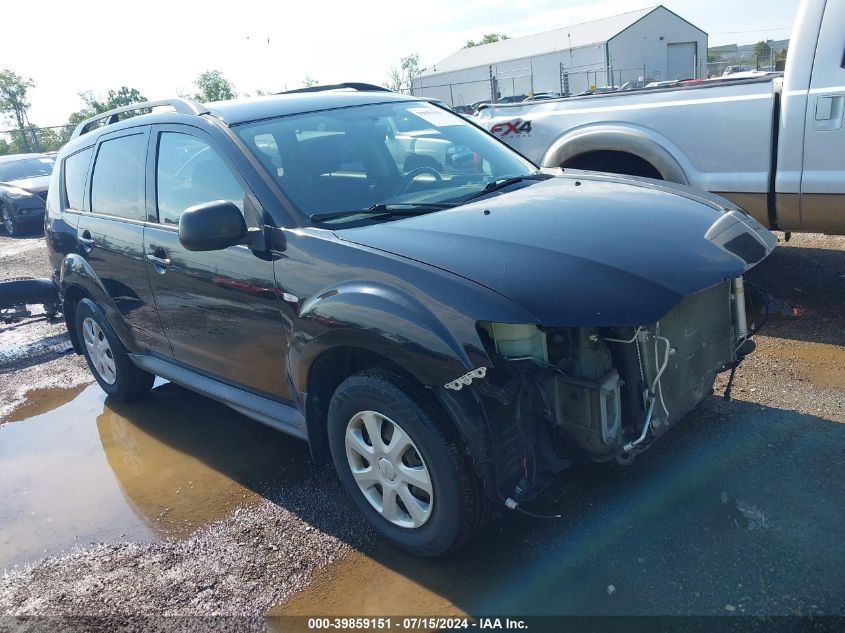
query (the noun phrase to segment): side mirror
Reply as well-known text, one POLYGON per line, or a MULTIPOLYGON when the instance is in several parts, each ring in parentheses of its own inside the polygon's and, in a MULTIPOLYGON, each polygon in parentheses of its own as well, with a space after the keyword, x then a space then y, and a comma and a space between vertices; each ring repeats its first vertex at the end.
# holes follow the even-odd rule
POLYGON ((218 200, 190 207, 182 213, 179 223, 179 240, 183 247, 190 251, 208 251, 221 250, 236 244, 242 243, 248 234, 246 223, 239 209, 233 203, 222 200, 218 200))

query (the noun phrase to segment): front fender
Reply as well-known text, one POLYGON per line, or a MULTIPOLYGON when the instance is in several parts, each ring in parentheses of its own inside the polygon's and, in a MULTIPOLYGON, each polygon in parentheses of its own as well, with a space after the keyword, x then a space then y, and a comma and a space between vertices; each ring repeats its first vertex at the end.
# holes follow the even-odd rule
POLYGON ((297 393, 307 392, 308 373, 315 359, 325 351, 339 347, 353 347, 367 350, 385 357, 413 376, 423 385, 442 385, 489 361, 473 324, 466 318, 458 319, 459 327, 448 327, 428 308, 415 298, 398 289, 378 283, 359 281, 348 283, 318 294, 304 303, 294 327, 289 358, 291 374, 297 393))
POLYGON ((612 151, 625 152, 639 157, 653 165, 660 173, 664 180, 682 184, 690 184, 686 173, 691 166, 683 167, 682 162, 687 163, 679 149, 675 148, 668 140, 652 130, 628 124, 603 124, 589 124, 568 130, 554 141, 545 152, 541 162, 542 167, 559 167, 572 158, 592 151, 612 151))

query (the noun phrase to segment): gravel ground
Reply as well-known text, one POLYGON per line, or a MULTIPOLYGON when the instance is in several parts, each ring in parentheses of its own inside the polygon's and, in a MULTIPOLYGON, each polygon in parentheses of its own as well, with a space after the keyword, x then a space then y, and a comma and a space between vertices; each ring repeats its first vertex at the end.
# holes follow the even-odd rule
MULTIPOLYGON (((240 509, 184 538, 151 543, 114 543, 78 548, 70 554, 49 558, 0 579, 0 615, 195 615, 212 614, 258 616, 294 595, 306 597, 297 613, 330 611, 348 615, 363 607, 371 615, 391 610, 368 589, 386 568, 394 572, 384 594, 411 604, 423 591, 443 597, 451 610, 561 611, 616 613, 845 613, 842 503, 845 481, 841 457, 845 442, 845 262, 845 237, 798 235, 749 275, 751 281, 775 292, 781 314, 775 314, 757 339, 758 349, 737 371, 731 403, 720 399, 727 377, 720 376, 715 392, 692 416, 625 471, 590 468, 567 474, 532 505, 536 511, 564 513, 566 522, 544 522, 509 513, 463 553, 447 561, 418 561, 385 546, 371 549, 373 534, 363 526, 329 468, 302 463, 307 477, 266 496, 257 509, 240 509), (311 576, 320 577, 319 591, 308 599, 311 576), (333 562, 359 558, 359 563, 338 566, 333 562)), ((26 390, 91 381, 82 359, 64 353, 63 325, 41 323, 0 331, 0 344, 28 350, 0 360, 0 399, 8 410, 26 398, 26 390), (24 346, 45 337, 49 345, 24 346)), ((0 276, 47 275, 42 240, 0 240, 0 276)))

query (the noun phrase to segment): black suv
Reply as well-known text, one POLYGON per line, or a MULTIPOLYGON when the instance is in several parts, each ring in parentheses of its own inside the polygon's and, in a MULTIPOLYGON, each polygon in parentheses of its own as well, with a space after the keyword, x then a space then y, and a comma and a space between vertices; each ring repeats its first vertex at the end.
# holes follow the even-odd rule
POLYGON ((519 509, 555 473, 583 459, 628 463, 710 391, 716 372, 733 366, 749 348, 742 273, 772 251, 774 237, 728 201, 657 182, 581 172, 548 174, 463 117, 424 100, 355 83, 205 106, 184 99, 138 104, 82 122, 58 157, 47 201, 46 237, 70 335, 104 391, 121 400, 148 392, 156 375, 221 401, 248 416, 309 442, 315 459, 332 459, 342 481, 367 519, 395 544, 421 555, 436 555, 457 548, 478 530, 492 502, 519 509))

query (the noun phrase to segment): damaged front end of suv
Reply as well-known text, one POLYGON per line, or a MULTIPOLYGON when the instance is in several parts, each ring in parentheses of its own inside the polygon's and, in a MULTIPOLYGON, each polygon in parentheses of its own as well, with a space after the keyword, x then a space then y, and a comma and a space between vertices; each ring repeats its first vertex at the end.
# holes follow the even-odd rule
POLYGON ((489 433, 486 443, 491 452, 475 462, 483 468, 486 457, 494 467, 484 478, 496 488, 489 491, 512 509, 541 489, 551 475, 585 460, 628 464, 689 413, 712 389, 717 373, 734 369, 754 347, 751 336, 755 315, 746 302, 743 278, 739 277, 687 296, 657 322, 633 326, 589 327, 545 327, 529 324, 479 323, 479 333, 493 364, 490 368, 481 367, 444 386, 439 398, 454 415, 466 417, 469 411, 483 411, 484 421, 478 420, 477 431, 489 433))
MULTIPOLYGON (((762 297, 748 296, 742 275, 772 252, 777 239, 738 208, 715 196, 675 190, 671 185, 638 183, 638 191, 651 188, 676 206, 686 204, 701 214, 698 222, 685 218, 671 234, 661 236, 659 230, 643 230, 636 219, 617 214, 615 235, 630 227, 628 243, 589 228, 580 236, 528 234, 521 223, 508 232, 509 247, 525 242, 526 248, 507 252, 506 272, 490 272, 490 266, 459 265, 458 258, 450 268, 508 297, 537 317, 537 323, 503 323, 480 321, 475 325, 490 364, 476 368, 436 389, 439 401, 459 425, 490 496, 512 508, 539 491, 552 475, 580 461, 615 462, 626 465, 690 412, 712 390, 717 373, 733 370, 755 348, 751 337, 761 316, 762 297), (525 275, 539 261, 560 262, 559 274, 525 275)), ((523 191, 521 211, 526 226, 531 220, 531 202, 544 187, 559 187, 572 178, 562 177, 523 191)), ((461 228, 463 236, 496 235, 498 228, 485 233, 487 227, 467 214, 461 228)), ((609 185, 610 177, 579 177, 579 195, 609 185)), ((509 213, 503 201, 491 201, 483 220, 509 213)))

